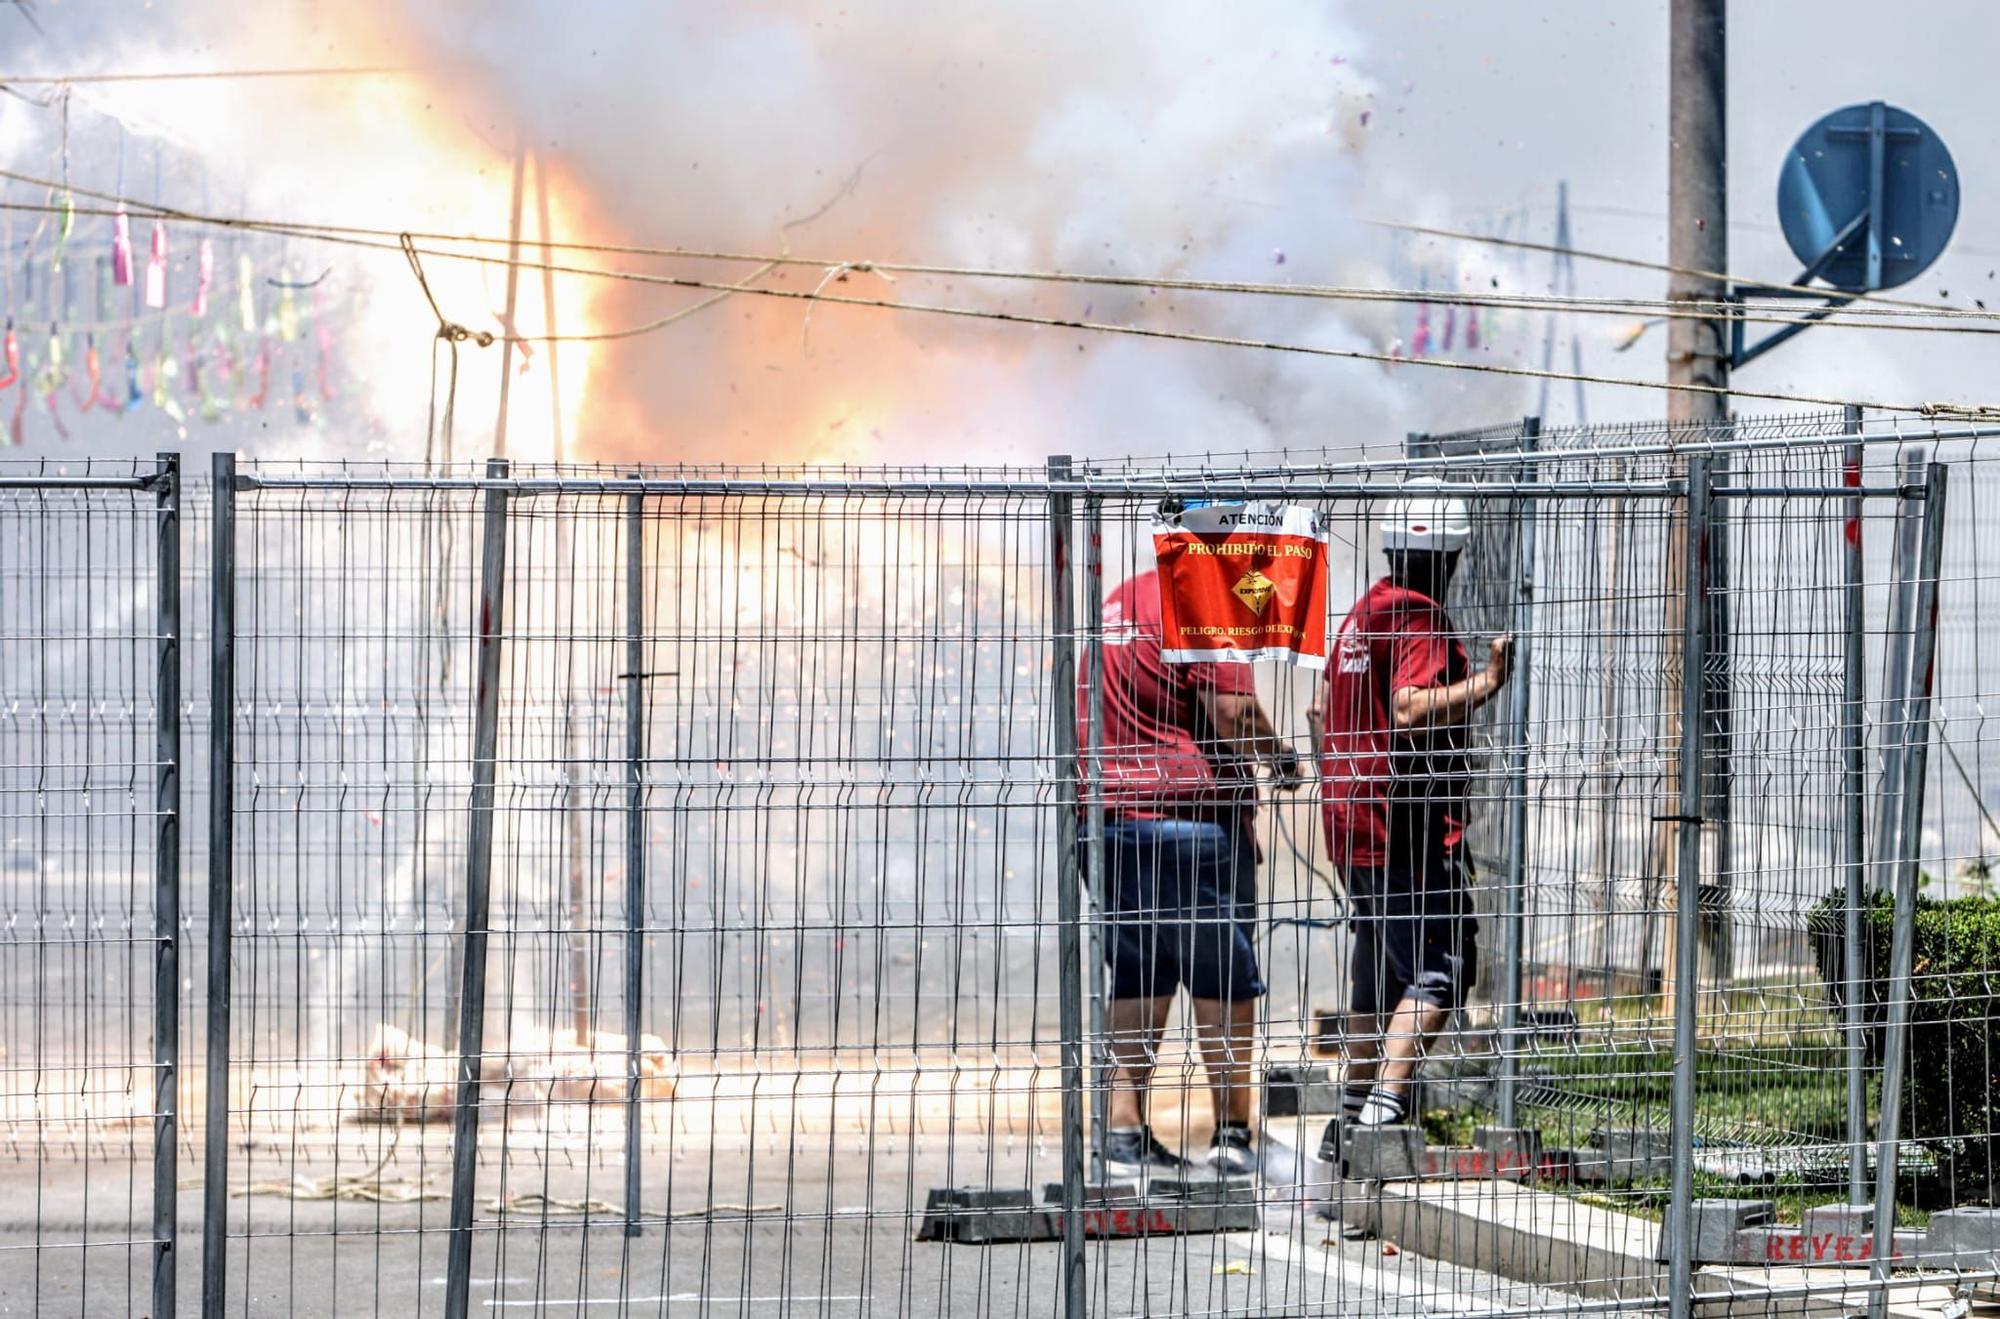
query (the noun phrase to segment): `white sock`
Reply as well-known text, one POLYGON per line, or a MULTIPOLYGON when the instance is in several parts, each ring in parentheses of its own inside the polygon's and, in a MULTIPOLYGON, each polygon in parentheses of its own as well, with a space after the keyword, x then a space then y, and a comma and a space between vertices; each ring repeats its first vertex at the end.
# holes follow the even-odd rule
POLYGON ((1406 1120, 1406 1114, 1402 1099, 1391 1092, 1378 1088, 1370 1094, 1358 1117, 1358 1123, 1363 1126, 1400 1125, 1406 1120))

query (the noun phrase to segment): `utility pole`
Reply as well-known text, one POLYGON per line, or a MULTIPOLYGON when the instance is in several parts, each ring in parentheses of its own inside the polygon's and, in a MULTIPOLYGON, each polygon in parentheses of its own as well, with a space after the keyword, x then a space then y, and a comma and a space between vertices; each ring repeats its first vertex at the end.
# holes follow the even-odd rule
POLYGON ((518 336, 516 321, 527 148, 525 129, 518 131, 513 166, 510 229, 504 307, 501 320, 503 337, 500 367, 499 397, 493 444, 493 457, 507 457, 507 433, 514 339, 518 336))
MULTIPOLYGON (((1556 221, 1549 291, 1550 295, 1576 298, 1576 281, 1566 180, 1559 180, 1556 221)), ((1570 370, 1577 378, 1574 383, 1576 413, 1575 424, 1582 427, 1588 420, 1582 366, 1580 337, 1575 333, 1574 314, 1551 310, 1546 324, 1541 366, 1544 373, 1553 373, 1558 323, 1564 320, 1570 322, 1570 370)), ((1540 384, 1539 402, 1535 415, 1547 422, 1552 379, 1545 375, 1540 384)))
MULTIPOLYGON (((577 725, 574 673, 583 666, 572 662, 564 679, 563 722, 565 797, 565 830, 571 1024, 579 1048, 593 1048, 594 1027, 587 928, 589 921, 583 812, 584 786, 582 780, 584 752, 577 725)), ((551 411, 552 461, 561 466, 567 457, 558 366, 558 331, 547 159, 539 150, 535 156, 538 224, 541 246, 545 344, 551 411)), ((554 524, 557 573, 563 590, 574 594, 576 588, 569 516, 559 514, 554 524)))
MULTIPOLYGON (((1669 389, 1667 401, 1669 422, 1698 428, 1697 438, 1720 439, 1728 423, 1729 317, 1720 307, 1727 297, 1726 0, 1671 0, 1669 141, 1669 302, 1698 303, 1715 309, 1715 315, 1668 321, 1667 382, 1701 389, 1669 389)), ((1685 505, 1668 527, 1664 671, 1676 675, 1680 669, 1686 563, 1685 505)), ((1678 765, 1668 750, 1660 822, 1654 841, 1652 873, 1661 879, 1660 892, 1678 897, 1677 885, 1665 881, 1673 873, 1680 828, 1700 826, 1680 819, 1678 765)), ((1690 735, 1707 739, 1710 729, 1683 730, 1677 701, 1670 694, 1663 702, 1664 751, 1690 735)), ((1671 1009, 1681 988, 1674 983, 1674 923, 1669 919, 1663 968, 1666 1006, 1671 1009)), ((1711 658, 1726 664, 1726 649, 1718 645, 1711 658)), ((1719 775, 1719 796, 1726 801, 1727 775, 1719 775)), ((1705 698, 1702 709, 1711 711, 1715 703, 1705 698)), ((1706 687, 1710 674, 1695 675, 1706 687)))

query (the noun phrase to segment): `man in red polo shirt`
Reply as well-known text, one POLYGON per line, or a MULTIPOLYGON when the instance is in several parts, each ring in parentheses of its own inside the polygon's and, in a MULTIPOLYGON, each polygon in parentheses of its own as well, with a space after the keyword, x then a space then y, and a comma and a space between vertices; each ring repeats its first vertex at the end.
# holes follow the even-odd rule
POLYGON ((1333 641, 1324 684, 1308 713, 1321 759, 1323 816, 1330 853, 1349 891, 1354 939, 1346 1074, 1341 1116, 1328 1126, 1320 1157, 1337 1162, 1341 1123, 1387 1124, 1407 1121, 1411 1078, 1428 1045, 1462 1001, 1475 976, 1477 926, 1470 904, 1471 871, 1462 846, 1467 779, 1466 722, 1508 679, 1512 638, 1494 639, 1486 667, 1475 674, 1442 601, 1471 530, 1466 506, 1453 498, 1401 499, 1380 528, 1389 571, 1355 603, 1333 641))
MULTIPOLYGON (((1156 1053, 1176 991, 1187 988, 1214 1104, 1215 1128, 1207 1163, 1226 1175, 1256 1170, 1251 1127, 1255 1086, 1251 1071, 1257 999, 1267 991, 1255 954, 1256 867, 1261 859, 1252 826, 1257 794, 1256 763, 1268 763, 1287 789, 1300 783, 1299 756, 1276 732, 1257 698, 1249 666, 1236 663, 1167 664, 1161 659, 1161 585, 1152 571, 1123 583, 1104 601, 1102 784, 1084 784, 1086 793, 1101 792, 1105 807, 1105 956, 1109 973, 1110 1082, 1108 1130, 1097 1135, 1110 1175, 1124 1177, 1184 1171, 1188 1163, 1153 1137, 1148 1121, 1148 1092, 1156 1053)), ((1087 738, 1088 704, 1080 701, 1080 741, 1087 738)))

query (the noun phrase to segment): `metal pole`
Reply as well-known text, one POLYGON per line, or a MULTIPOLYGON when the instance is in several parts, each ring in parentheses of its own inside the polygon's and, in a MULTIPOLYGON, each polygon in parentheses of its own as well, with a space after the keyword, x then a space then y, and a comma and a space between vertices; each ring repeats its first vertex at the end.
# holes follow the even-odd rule
MULTIPOLYGON (((1901 817, 1899 803, 1903 778, 1904 740, 1902 736, 1909 688, 1909 660, 1914 615, 1913 611, 1923 514, 1914 501, 1904 500, 1897 505, 1893 568, 1894 590, 1891 598, 1887 653, 1884 661, 1883 768, 1874 839, 1875 859, 1879 864, 1894 856, 1895 828, 1901 817)), ((1920 449, 1902 454, 1900 483, 1906 487, 1921 485, 1927 456, 1920 449)), ((1887 867, 1877 864, 1874 880, 1875 891, 1887 892, 1887 867)))
POLYGON ((226 1301, 226 1236, 228 1135, 230 1079, 231 961, 234 868, 233 819, 235 672, 236 462, 233 452, 213 454, 212 479, 210 678, 207 990, 203 1215, 202 1313, 208 1316, 223 1315, 226 1301))
MULTIPOLYGON (((1518 1126, 1518 1090, 1525 906, 1530 703, 1530 646, 1536 546, 1536 502, 1532 499, 1517 501, 1516 595, 1513 612, 1514 660, 1509 692, 1509 720, 1513 743, 1508 756, 1508 873, 1504 896, 1501 1049, 1498 1094, 1499 1124, 1507 1129, 1518 1126)), ((1526 452, 1538 447, 1540 417, 1529 417, 1522 425, 1521 449, 1526 452)))
MULTIPOLYGON (((1704 891, 1706 899, 1698 932, 1718 992, 1733 976, 1733 895, 1734 861, 1732 731, 1733 640, 1731 618, 1732 509, 1726 500, 1712 500, 1703 598, 1709 614, 1706 633, 1701 734, 1704 758, 1703 831, 1714 833, 1714 867, 1704 891)), ((1729 485, 1733 454, 1723 453, 1710 459, 1710 490, 1729 485)))
POLYGON ((644 818, 644 682, 644 627, 643 494, 633 494, 627 498, 626 519, 626 721, 627 799, 625 829, 625 925, 624 1022, 628 1045, 627 1071, 625 1175, 626 1237, 640 1236, 641 1159, 639 1146, 641 997, 643 986, 643 908, 645 889, 646 836, 644 818))
MULTIPOLYGON (((1865 1026, 1862 998, 1862 908, 1866 898, 1865 629, 1865 565, 1862 547, 1862 501, 1857 497, 1847 500, 1844 542, 1844 658, 1842 731, 1843 783, 1842 791, 1844 896, 1843 941, 1844 1022, 1847 1058, 1847 1123, 1849 1204, 1865 1204, 1867 1191, 1867 1082, 1865 1026)), ((1862 444, 1847 445, 1844 476, 1850 485, 1860 486, 1864 457, 1862 444)), ((1846 430, 1857 437, 1862 431, 1862 408, 1850 404, 1845 410, 1846 430)))
MULTIPOLYGON (((1672 0, 1670 20, 1669 264, 1678 272, 1669 276, 1668 299, 1718 305, 1728 297, 1727 283, 1716 274, 1728 270, 1726 126, 1726 0, 1672 0)), ((1667 382, 1724 391, 1730 383, 1728 317, 1674 319, 1668 327, 1667 382)), ((1728 403, 1723 393, 1670 390, 1667 401, 1669 421, 1717 424, 1727 421, 1728 403)))
MULTIPOLYGON (((1083 1110, 1083 1021, 1081 878, 1077 843, 1078 767, 1076 730, 1075 629, 1072 573, 1073 497, 1065 492, 1048 495, 1050 538, 1049 584, 1052 657, 1049 709, 1057 785, 1054 829, 1059 920, 1058 975, 1060 1037, 1062 1185, 1061 1280, 1063 1312, 1067 1319, 1082 1319, 1086 1312, 1085 1259, 1082 1216, 1084 1181, 1083 1110)), ((1047 469, 1052 480, 1068 480, 1072 466, 1068 456, 1051 456, 1047 469)))
POLYGON ((156 729, 156 861, 154 911, 155 969, 154 993, 155 1139, 153 1154, 153 1317, 172 1319, 176 1312, 177 1178, 179 1035, 179 979, 181 694, 179 633, 181 624, 180 455, 161 452, 155 490, 158 544, 156 564, 157 620, 156 729))
POLYGON ((1926 476, 1921 545, 1918 557, 1907 699, 1897 739, 1903 745, 1900 814, 1895 844, 1896 877, 1876 1171, 1874 1243, 1871 1273, 1878 1287, 1870 1296, 1870 1316, 1880 1319, 1887 1314, 1886 1283, 1891 1272, 1900 1115, 1911 1009, 1915 913, 1921 821, 1930 733, 1947 474, 1944 464, 1932 463, 1926 476))
MULTIPOLYGON (((1728 296, 1726 282, 1712 273, 1727 271, 1726 70, 1725 47, 1726 0, 1670 0, 1669 262, 1679 273, 1669 275, 1668 300, 1718 305, 1728 296)), ((1668 420, 1683 426, 1708 428, 1686 439, 1714 440, 1727 420, 1730 346, 1727 317, 1672 319, 1667 333, 1668 420)), ((1687 671, 1686 662, 1676 654, 1686 622, 1676 617, 1688 571, 1674 527, 1669 534, 1666 586, 1669 602, 1662 672, 1687 671)), ((1678 807, 1677 762, 1669 763, 1658 814, 1668 817, 1655 832, 1651 878, 1663 879, 1675 857, 1678 835, 1686 829, 1671 818, 1699 814, 1678 807)), ((1670 705, 1664 712, 1662 746, 1687 737, 1704 742, 1703 704, 1691 726, 1679 724, 1680 712, 1670 705)), ((1662 959, 1667 1003, 1676 1007, 1683 991, 1673 970, 1682 962, 1677 945, 1662 959)), ((1668 927, 1678 939, 1678 921, 1668 927)))
POLYGON ((1087 629, 1086 672, 1088 710, 1087 769, 1085 780, 1091 786, 1085 843, 1091 916, 1088 928, 1089 1027, 1091 1042, 1091 1130, 1090 1175, 1092 1184, 1104 1185, 1103 1144, 1109 1123, 1109 1066, 1105 963, 1103 946, 1105 913, 1108 909, 1105 835, 1106 812, 1103 799, 1104 637, 1103 621, 1104 555, 1101 497, 1086 496, 1084 503, 1086 549, 1084 614, 1087 629))
MULTIPOLYGON (((583 814, 584 785, 581 767, 584 755, 577 728, 573 676, 565 682, 562 700, 562 724, 566 869, 565 903, 568 956, 568 993, 572 1031, 578 1048, 594 1051, 595 1016, 591 990, 588 901, 583 814)), ((574 561, 567 515, 557 506, 554 531, 557 576, 565 592, 574 592, 574 561)))
POLYGON ((1705 801, 1701 713, 1705 689, 1706 633, 1710 615, 1705 602, 1710 523, 1709 459, 1697 456, 1689 461, 1682 619, 1681 730, 1678 749, 1679 797, 1675 970, 1679 990, 1674 1001, 1674 1057, 1671 1093, 1671 1191, 1666 1220, 1670 1246, 1668 1291, 1671 1319, 1687 1319, 1692 1314, 1693 1228, 1692 1175, 1699 950, 1697 945, 1702 839, 1699 816, 1705 801))
MULTIPOLYGON (((501 649, 503 632, 507 536, 507 490, 491 487, 485 491, 476 674, 463 965, 458 1036, 458 1082, 455 1097, 445 1312, 448 1319, 467 1319, 471 1263, 474 1180, 478 1156, 478 1117, 483 1042, 490 887, 493 845, 501 649)), ((510 467, 506 459, 489 459, 487 476, 504 480, 510 467)))

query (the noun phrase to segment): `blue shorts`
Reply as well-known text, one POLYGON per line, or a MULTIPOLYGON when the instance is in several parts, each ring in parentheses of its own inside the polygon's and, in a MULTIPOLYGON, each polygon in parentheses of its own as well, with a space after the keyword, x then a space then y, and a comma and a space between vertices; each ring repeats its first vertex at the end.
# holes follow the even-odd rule
POLYGON ((1254 838, 1246 827, 1187 820, 1107 820, 1105 843, 1107 922, 1104 945, 1112 999, 1168 998, 1184 985, 1193 998, 1230 1002, 1254 999, 1267 992, 1257 962, 1253 937, 1256 897, 1254 838))
POLYGON ((1476 979, 1478 922, 1472 914, 1470 899, 1471 875, 1461 850, 1437 846, 1379 868, 1350 868, 1346 873, 1354 941, 1350 970, 1350 1012, 1385 1016, 1406 999, 1449 1011, 1460 1007, 1476 979))

